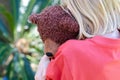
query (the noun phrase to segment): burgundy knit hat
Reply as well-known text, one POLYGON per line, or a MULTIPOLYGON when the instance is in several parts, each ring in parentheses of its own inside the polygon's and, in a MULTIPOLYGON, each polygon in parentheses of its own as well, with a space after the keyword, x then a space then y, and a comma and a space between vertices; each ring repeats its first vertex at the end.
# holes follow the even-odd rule
POLYGON ((29 19, 32 23, 37 24, 38 28, 38 30, 43 41, 43 42, 48 38, 49 38, 59 44, 61 44, 65 42, 67 40, 72 39, 76 39, 78 35, 79 31, 79 26, 75 19, 65 11, 59 6, 51 6, 46 8, 39 14, 32 14, 29 18, 29 19))

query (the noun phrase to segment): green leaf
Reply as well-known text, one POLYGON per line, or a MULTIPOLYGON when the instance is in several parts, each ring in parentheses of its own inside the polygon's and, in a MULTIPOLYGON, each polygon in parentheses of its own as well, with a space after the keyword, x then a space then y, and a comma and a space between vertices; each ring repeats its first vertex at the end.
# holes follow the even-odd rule
POLYGON ((28 22, 26 21, 28 21, 28 17, 31 13, 36 1, 37 0, 30 0, 28 5, 25 7, 24 8, 26 9, 24 14, 22 14, 18 15, 22 17, 19 19, 19 24, 18 22, 17 30, 19 28, 21 31, 16 30, 15 34, 16 40, 24 35, 24 31, 25 29, 24 28, 28 22))
POLYGON ((38 4, 35 4, 39 7, 37 12, 41 12, 44 8, 50 5, 51 1, 52 0, 41 0, 41 2, 40 0, 38 4))
POLYGON ((30 63, 26 57, 23 58, 24 62, 24 66, 25 70, 28 80, 34 80, 34 72, 33 72, 31 67, 30 64, 30 63))
POLYGON ((0 42, 0 64, 4 64, 7 59, 11 53, 12 49, 9 44, 5 44, 0 42))
POLYGON ((7 76, 9 80, 11 80, 11 79, 13 75, 13 68, 14 70, 13 65, 14 67, 13 63, 14 65, 13 61, 14 60, 12 60, 7 67, 7 72, 6 76, 7 76))
POLYGON ((27 77, 26 73, 25 73, 23 61, 21 56, 19 52, 17 51, 16 51, 13 53, 14 57, 12 61, 11 61, 7 68, 7 76, 9 79, 10 80, 28 80, 27 77), (21 62, 22 60, 22 64, 21 62))
POLYGON ((23 17, 21 21, 23 22, 21 23, 23 27, 27 24, 28 18, 28 17, 31 13, 36 1, 37 0, 30 0, 30 1, 27 7, 26 8, 25 15, 24 13, 23 17))
POLYGON ((0 35, 1 33, 0 37, 0 41, 7 43, 12 42, 12 38, 9 33, 8 28, 4 25, 2 21, 0 19, 0 35))
POLYGON ((14 34, 12 33, 14 33, 14 29, 15 23, 12 15, 1 3, 0 6, 0 13, 5 19, 7 24, 8 24, 7 28, 9 31, 9 33, 13 39, 14 34))
POLYGON ((13 18, 15 22, 15 27, 19 18, 19 12, 20 4, 21 0, 10 0, 11 8, 11 12, 13 16, 13 18))

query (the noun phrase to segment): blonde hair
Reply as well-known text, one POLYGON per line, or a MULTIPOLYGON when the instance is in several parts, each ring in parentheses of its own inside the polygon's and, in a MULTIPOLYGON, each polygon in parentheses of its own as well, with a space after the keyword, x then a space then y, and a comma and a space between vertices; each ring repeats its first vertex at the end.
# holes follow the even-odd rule
POLYGON ((61 6, 70 10, 70 11, 75 18, 79 25, 79 39, 83 38, 84 37, 88 38, 91 37, 95 36, 96 35, 103 35, 111 32, 117 29, 118 29, 120 22, 120 4, 119 0, 61 0, 61 6))

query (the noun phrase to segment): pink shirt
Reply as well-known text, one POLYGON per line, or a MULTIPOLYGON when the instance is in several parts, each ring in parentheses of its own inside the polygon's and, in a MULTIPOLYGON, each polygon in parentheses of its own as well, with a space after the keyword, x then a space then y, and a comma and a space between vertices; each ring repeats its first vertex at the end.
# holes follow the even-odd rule
POLYGON ((47 80, 120 80, 120 39, 112 39, 99 36, 97 36, 95 37, 90 39, 82 40, 70 40, 65 43, 61 46, 60 46, 58 51, 55 56, 55 59, 52 60, 49 65, 47 71, 47 75, 46 73, 47 80))

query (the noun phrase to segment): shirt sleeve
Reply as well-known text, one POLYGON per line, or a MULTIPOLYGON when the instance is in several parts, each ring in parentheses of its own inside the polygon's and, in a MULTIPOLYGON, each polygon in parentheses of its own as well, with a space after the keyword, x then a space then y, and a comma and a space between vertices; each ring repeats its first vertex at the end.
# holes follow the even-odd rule
POLYGON ((46 76, 46 80, 72 80, 72 78, 70 70, 68 64, 67 66, 67 62, 64 55, 63 56, 61 52, 56 53, 58 54, 56 58, 50 62, 50 65, 49 63, 46 76))

